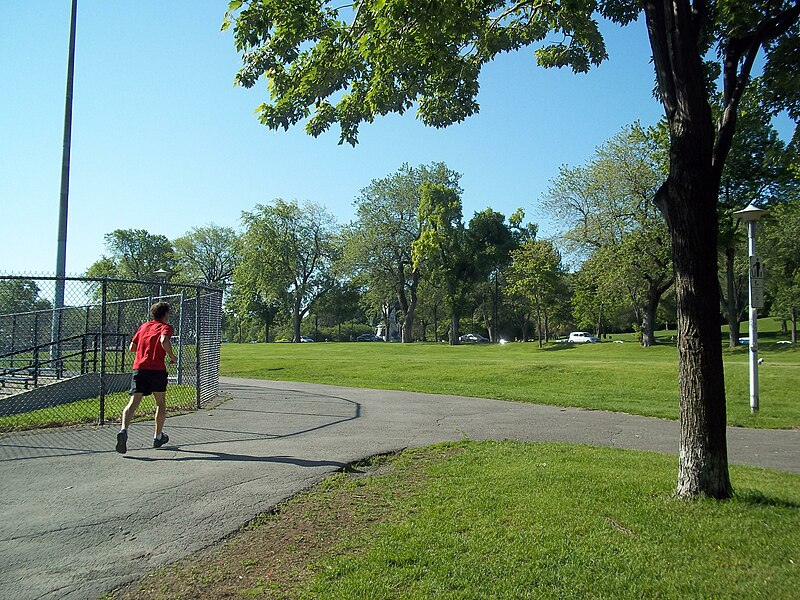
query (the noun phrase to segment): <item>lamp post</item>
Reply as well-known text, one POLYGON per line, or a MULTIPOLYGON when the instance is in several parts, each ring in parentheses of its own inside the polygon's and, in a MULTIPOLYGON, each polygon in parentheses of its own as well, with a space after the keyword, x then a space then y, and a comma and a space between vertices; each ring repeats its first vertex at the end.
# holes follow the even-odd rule
POLYGON ((763 262, 760 257, 756 255, 755 243, 756 229, 756 223, 767 211, 750 204, 744 209, 733 213, 733 216, 747 223, 748 232, 749 276, 749 364, 750 386, 750 402, 751 412, 755 413, 759 411, 758 377, 757 312, 758 308, 763 308, 763 262))
POLYGON ((158 291, 159 301, 163 295, 163 287, 165 283, 166 279, 170 272, 162 268, 161 268, 153 272, 159 279, 159 284, 158 291))
POLYGON ((62 316, 64 304, 66 268, 66 251, 70 163, 72 120, 73 94, 77 5, 77 0, 72 0, 71 6, 67 74, 65 101, 60 196, 56 254, 56 274, 51 333, 51 359, 56 360, 60 358, 60 340, 62 331, 62 316))

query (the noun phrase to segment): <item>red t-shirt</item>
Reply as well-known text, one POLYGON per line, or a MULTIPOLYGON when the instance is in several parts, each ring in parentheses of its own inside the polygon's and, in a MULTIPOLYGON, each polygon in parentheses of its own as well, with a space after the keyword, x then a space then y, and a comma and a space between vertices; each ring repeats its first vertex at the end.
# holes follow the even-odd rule
POLYGON ((171 325, 155 320, 151 320, 141 325, 133 336, 132 341, 136 347, 136 355, 132 369, 146 369, 166 371, 165 360, 166 353, 162 346, 160 341, 161 335, 166 335, 169 339, 173 334, 174 330, 171 325))

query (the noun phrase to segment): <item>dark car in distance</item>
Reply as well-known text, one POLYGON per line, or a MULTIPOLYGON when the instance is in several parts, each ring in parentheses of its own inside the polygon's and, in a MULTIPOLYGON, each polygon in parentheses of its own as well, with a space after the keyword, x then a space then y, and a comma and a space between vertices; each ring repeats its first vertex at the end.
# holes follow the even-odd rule
POLYGON ((488 343, 489 341, 488 339, 479 334, 469 333, 459 337, 459 341, 462 343, 488 343))
POLYGON ((380 342, 385 341, 380 337, 371 333, 366 333, 358 336, 356 339, 357 342, 380 342))

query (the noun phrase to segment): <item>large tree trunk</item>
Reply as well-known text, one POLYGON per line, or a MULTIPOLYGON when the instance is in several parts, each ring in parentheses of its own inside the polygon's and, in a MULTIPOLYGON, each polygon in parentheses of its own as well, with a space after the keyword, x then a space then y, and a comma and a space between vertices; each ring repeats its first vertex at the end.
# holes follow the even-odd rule
POLYGON ((642 341, 641 343, 643 347, 650 347, 655 345, 655 339, 654 332, 658 307, 662 296, 665 291, 669 289, 669 285, 660 284, 657 282, 649 282, 647 289, 646 300, 642 320, 642 341))
POLYGON ((400 269, 401 279, 397 285, 397 299, 404 318, 401 330, 401 342, 405 343, 409 343, 413 341, 413 330, 416 306, 417 306, 417 287, 419 279, 419 274, 417 270, 412 273, 411 282, 406 291, 404 269, 400 269))
POLYGON ((797 343, 797 306, 792 306, 791 315, 791 340, 793 344, 797 343))
POLYGON ((293 303, 292 317, 293 321, 293 342, 298 343, 300 342, 301 332, 302 312, 301 314, 301 297, 299 289, 295 289, 295 297, 293 303))
POLYGON ((679 468, 676 495, 690 498, 702 494, 717 498, 729 498, 732 490, 728 473, 725 394, 719 316, 719 287, 717 279, 717 234, 716 193, 710 173, 703 173, 699 161, 691 162, 692 153, 682 144, 678 144, 677 152, 673 152, 673 163, 678 163, 658 195, 658 202, 667 221, 671 235, 678 317, 680 416, 681 427, 679 468), (688 161, 680 160, 679 156, 687 156, 688 161))
POLYGON ((544 326, 545 342, 549 343, 550 339, 549 322, 549 314, 547 310, 547 306, 545 305, 543 310, 544 314, 544 326))
POLYGON ((729 347, 735 347, 739 345, 740 329, 740 322, 739 318, 741 310, 740 303, 740 299, 735 280, 734 260, 735 256, 735 248, 725 248, 726 264, 726 279, 727 297, 725 302, 723 303, 729 328, 729 347))
POLYGON ((451 318, 451 322, 449 342, 450 345, 459 345, 459 327, 460 317, 458 300, 455 294, 455 286, 452 282, 448 282, 447 286, 447 290, 450 300, 451 318))
MULTIPOLYGON (((676 496, 693 497, 704 494, 717 498, 729 498, 732 493, 728 470, 726 431, 726 411, 719 311, 720 295, 717 266, 718 220, 716 206, 721 170, 726 154, 725 146, 715 158, 715 130, 710 109, 700 46, 701 24, 708 6, 685 2, 672 0, 645 0, 644 8, 661 100, 664 106, 670 132, 670 170, 668 178, 655 196, 670 231, 678 315, 680 427, 679 467, 676 496)), ((726 134, 732 134, 736 115, 734 110, 726 115, 726 134)), ((722 140, 729 149, 730 135, 722 140)))
POLYGON ((415 318, 415 314, 418 303, 417 290, 419 278, 419 274, 416 270, 412 275, 412 280, 408 290, 409 300, 407 305, 404 310, 405 317, 401 333, 401 342, 406 343, 413 342, 413 330, 415 318))
POLYGON ((641 324, 642 328, 642 336, 641 345, 644 347, 650 347, 655 345, 654 326, 659 299, 660 298, 651 298, 650 293, 650 289, 648 289, 648 297, 644 307, 643 316, 641 324))
POLYGON ((460 341, 459 328, 460 314, 459 316, 457 308, 453 302, 451 313, 450 343, 450 345, 458 345, 460 341))
POLYGON ((539 304, 537 301, 536 306, 537 330, 537 335, 538 347, 541 348, 543 347, 542 338, 542 326, 541 309, 539 304))
POLYGON ((490 335, 490 341, 495 342, 499 342, 499 306, 500 296, 498 276, 498 272, 495 268, 494 277, 493 311, 492 320, 492 327, 489 331, 490 335))
POLYGON ((596 332, 596 337, 601 340, 602 326, 602 304, 600 304, 597 315, 596 332))

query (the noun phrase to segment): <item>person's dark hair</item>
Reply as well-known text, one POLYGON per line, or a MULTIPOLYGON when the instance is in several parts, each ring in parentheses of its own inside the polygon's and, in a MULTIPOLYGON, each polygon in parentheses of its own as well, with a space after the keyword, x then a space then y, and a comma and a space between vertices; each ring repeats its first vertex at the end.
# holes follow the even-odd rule
POLYGON ((156 303, 151 306, 150 310, 150 314, 153 320, 161 320, 170 310, 170 305, 166 302, 161 301, 156 303))

